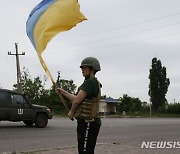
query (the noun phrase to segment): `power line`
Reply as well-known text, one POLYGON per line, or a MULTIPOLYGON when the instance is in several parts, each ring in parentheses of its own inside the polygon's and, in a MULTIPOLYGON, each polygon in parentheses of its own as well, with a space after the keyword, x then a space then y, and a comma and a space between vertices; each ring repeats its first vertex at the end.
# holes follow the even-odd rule
MULTIPOLYGON (((83 45, 86 44, 94 43, 108 40, 121 38, 124 37, 133 35, 145 32, 150 31, 151 31, 164 28, 172 26, 179 24, 180 24, 180 22, 176 22, 176 23, 166 25, 154 28, 147 29, 140 31, 132 33, 122 35, 108 38, 102 39, 97 40, 88 42, 83 42, 83 45)), ((73 44, 75 45, 66 46, 68 47, 77 46, 77 44, 73 44)))
MULTIPOLYGON (((173 16, 180 15, 180 13, 173 13, 175 14, 171 14, 164 16, 163 16, 156 18, 151 19, 140 22, 139 22, 132 24, 122 26, 113 28, 106 29, 101 31, 97 31, 93 33, 88 33, 77 36, 66 38, 61 38, 63 39, 61 40, 66 39, 76 38, 88 35, 93 35, 98 33, 102 33, 108 31, 119 29, 128 27, 137 25, 153 21, 158 20, 165 18, 167 18, 173 16)), ((167 27, 175 25, 180 23, 180 22, 176 22, 178 23, 175 23, 159 27, 150 29, 148 29, 141 31, 136 32, 128 34, 126 34, 119 36, 108 38, 98 40, 94 41, 86 42, 82 44, 96 43, 94 42, 96 42, 108 40, 112 39, 119 38, 127 36, 134 35, 139 33, 143 33, 144 32, 158 29, 167 27)), ((69 45, 71 46, 66 46, 68 47, 75 46, 77 45, 69 45)), ((29 43, 27 42, 22 42, 25 43, 29 43)))
POLYGON ((113 28, 105 29, 106 30, 97 31, 93 33, 88 33, 77 36, 65 38, 62 39, 69 39, 74 38, 81 37, 89 35, 92 35, 105 32, 108 31, 112 31, 113 30, 125 28, 137 25, 142 24, 153 21, 162 19, 178 15, 180 15, 180 13, 173 13, 175 14, 171 14, 164 16, 163 16, 156 18, 151 19, 139 22, 132 24, 130 24, 126 25, 113 28))
MULTIPOLYGON (((180 32, 176 33, 175 33, 164 35, 159 36, 145 39, 133 41, 123 43, 111 45, 104 46, 93 48, 81 49, 84 50, 93 50, 105 48, 113 47, 118 46, 125 45, 133 43, 141 42, 154 39, 168 37, 168 36, 179 35, 180 33, 180 32)), ((72 50, 75 51, 80 51, 78 50, 72 50)))
POLYGON ((118 57, 119 59, 119 56, 124 56, 132 54, 136 54, 142 52, 153 51, 151 50, 158 49, 163 47, 165 46, 159 46, 151 48, 147 49, 137 50, 126 52, 120 53, 113 55, 115 54, 111 54, 111 56, 109 56, 109 55, 105 57, 103 55, 103 59, 106 58, 106 59, 114 57, 118 57))

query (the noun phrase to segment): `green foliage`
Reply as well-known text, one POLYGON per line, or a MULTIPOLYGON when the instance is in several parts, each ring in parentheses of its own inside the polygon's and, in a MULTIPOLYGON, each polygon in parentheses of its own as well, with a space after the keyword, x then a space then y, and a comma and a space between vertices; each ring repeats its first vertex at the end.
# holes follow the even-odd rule
POLYGON ((61 88, 73 94, 75 94, 75 91, 77 87, 73 82, 73 80, 67 80, 61 79, 59 85, 61 88))
MULTIPOLYGON (((22 76, 22 84, 23 92, 31 103, 36 104, 47 106, 56 114, 62 114, 67 113, 67 112, 64 107, 64 106, 59 97, 55 92, 55 86, 53 85, 50 89, 46 89, 45 86, 46 80, 47 82, 47 78, 45 75, 42 82, 42 80, 40 77, 36 77, 32 79, 28 70, 24 68, 23 67, 22 76)), ((74 84, 72 80, 67 80, 61 79, 59 83, 60 83, 61 88, 73 94, 74 94, 77 86, 74 84)), ((69 107, 71 106, 71 104, 66 98, 65 100, 69 107)), ((14 85, 14 90, 17 90, 17 84, 14 85)))
POLYGON ((59 97, 55 92, 55 88, 53 85, 52 88, 50 90, 50 94, 47 100, 48 101, 48 105, 52 111, 56 114, 61 113, 65 111, 65 109, 63 105, 63 104, 59 98, 59 97))
MULTIPOLYGON (((45 89, 45 84, 47 80, 47 78, 45 75, 43 79, 39 77, 31 78, 29 71, 27 69, 23 68, 22 75, 22 86, 24 94, 25 94, 30 101, 31 103, 36 104, 47 106, 56 114, 67 114, 67 111, 66 111, 64 106, 59 97, 55 92, 55 88, 54 84, 50 89, 45 89)), ((153 62, 152 66, 154 66, 150 70, 150 86, 151 88, 148 95, 152 96, 151 100, 153 101, 154 99, 155 103, 157 103, 156 99, 160 100, 161 97, 163 101, 166 101, 165 96, 166 93, 169 85, 170 84, 169 79, 166 78, 166 69, 165 67, 161 67, 161 62, 159 61, 155 61, 158 59, 154 59, 153 62), (155 94, 157 93, 161 96, 157 97, 155 94), (159 73, 159 68, 163 72, 159 73), (161 76, 161 80, 159 82, 159 76, 161 76), (156 62, 158 63, 156 67, 156 62)), ((121 98, 119 99, 121 103, 117 106, 117 112, 123 113, 121 112, 125 110, 127 114, 128 113, 140 115, 146 113, 144 114, 149 114, 149 107, 147 107, 147 103, 146 102, 142 102, 137 98, 131 97, 126 94, 121 98)), ((73 94, 75 94, 77 86, 73 83, 73 80, 68 80, 61 79, 61 81, 57 80, 57 82, 61 88, 73 94)), ((178 103, 176 104, 170 104, 168 109, 167 112, 170 113, 176 114, 180 113, 180 104, 178 103)), ((163 103, 162 102, 157 111, 161 111, 158 113, 165 113, 164 107, 165 107, 163 103)), ((72 103, 68 101, 70 100, 65 99, 65 100, 68 105, 70 109, 72 103)), ((108 97, 107 96, 105 95, 100 98, 104 99, 108 97)), ((17 86, 15 83, 14 88, 14 90, 17 90, 17 86)), ((156 106, 156 104, 153 105, 156 106)))
MULTIPOLYGON (((65 108, 59 97, 55 92, 55 85, 53 85, 50 90, 50 95, 48 99, 49 105, 49 107, 53 110, 55 114, 63 113, 63 114, 67 112, 65 109, 65 108)), ((59 84, 61 88, 73 94, 75 94, 76 88, 77 87, 73 82, 72 80, 67 80, 61 79, 59 83, 61 84, 59 84)), ((71 102, 69 102, 69 100, 65 98, 64 98, 69 108, 71 107, 71 102)))
POLYGON ((152 104, 152 109, 155 111, 162 110, 162 109, 165 105, 166 101, 167 103, 166 97, 166 93, 167 93, 170 82, 171 81, 167 78, 166 77, 166 68, 164 66, 162 67, 161 61, 156 58, 153 58, 152 61, 152 68, 148 71, 150 71, 149 78, 150 79, 149 90, 148 94, 149 94, 152 104))
POLYGON ((167 112, 170 113, 176 114, 180 114, 180 103, 176 103, 174 104, 170 104, 169 103, 167 112))
MULTIPOLYGON (((44 99, 45 101, 47 97, 48 99, 49 94, 49 90, 46 90, 45 87, 45 83, 47 79, 44 75, 44 81, 42 82, 40 77, 35 77, 37 78, 32 79, 28 70, 24 68, 23 69, 22 74, 21 78, 22 76, 22 86, 23 92, 31 103, 35 104, 39 104, 43 105, 47 104, 41 101, 44 99)), ((17 84, 13 85, 15 89, 13 90, 17 90, 17 84)))
POLYGON ((136 98, 130 97, 126 94, 125 93, 121 99, 120 97, 120 102, 122 102, 118 105, 117 110, 120 112, 124 111, 129 112, 135 112, 141 110, 142 106, 142 102, 138 99, 140 98, 136 98))

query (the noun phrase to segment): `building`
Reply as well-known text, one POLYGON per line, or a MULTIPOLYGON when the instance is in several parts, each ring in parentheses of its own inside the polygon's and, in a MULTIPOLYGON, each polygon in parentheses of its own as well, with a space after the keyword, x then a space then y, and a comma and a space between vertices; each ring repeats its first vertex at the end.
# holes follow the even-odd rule
POLYGON ((99 105, 99 111, 101 115, 112 115, 116 114, 116 108, 117 106, 120 102, 118 99, 108 98, 104 99, 101 99, 99 105))

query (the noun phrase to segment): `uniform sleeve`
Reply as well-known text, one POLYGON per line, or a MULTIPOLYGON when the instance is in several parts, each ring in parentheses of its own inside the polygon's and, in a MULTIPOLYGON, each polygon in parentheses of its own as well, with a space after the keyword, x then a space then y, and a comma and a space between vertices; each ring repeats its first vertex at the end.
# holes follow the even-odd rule
POLYGON ((90 80, 86 80, 80 87, 79 89, 85 91, 88 96, 92 96, 93 92, 93 87, 91 82, 93 81, 90 80))

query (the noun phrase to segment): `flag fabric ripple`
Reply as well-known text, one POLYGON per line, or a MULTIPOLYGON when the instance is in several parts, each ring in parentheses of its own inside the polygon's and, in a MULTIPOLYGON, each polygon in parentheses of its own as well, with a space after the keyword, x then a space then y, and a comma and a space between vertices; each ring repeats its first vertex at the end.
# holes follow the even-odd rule
POLYGON ((46 72, 51 79, 53 81, 52 77, 49 72, 41 56, 42 53, 45 49, 48 43, 54 36, 60 32, 66 31, 69 30, 84 20, 86 20, 86 18, 80 11, 80 7, 78 1, 79 0, 44 0, 41 2, 32 10, 26 23, 26 31, 29 38, 35 49, 36 50, 41 63, 46 72))

